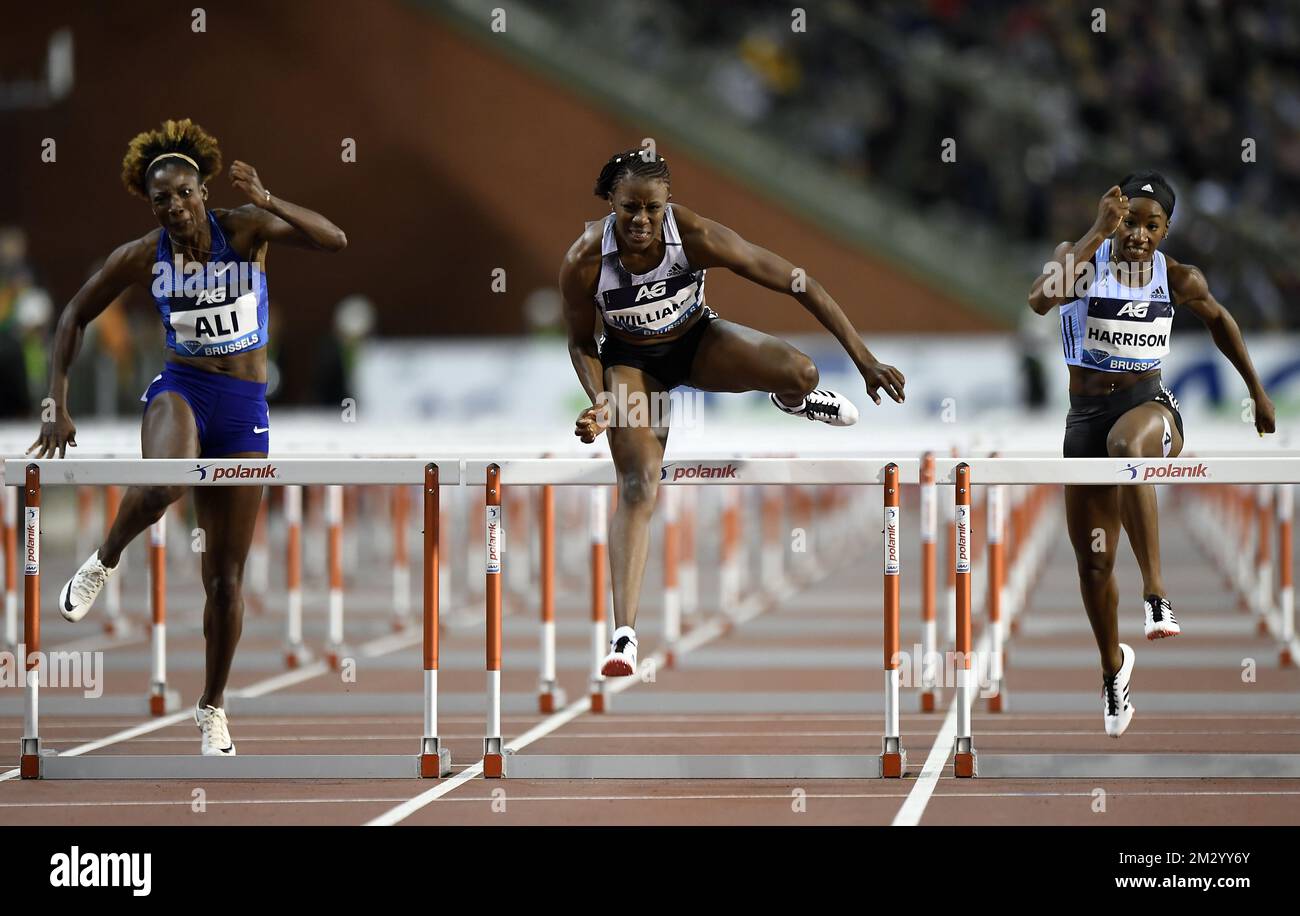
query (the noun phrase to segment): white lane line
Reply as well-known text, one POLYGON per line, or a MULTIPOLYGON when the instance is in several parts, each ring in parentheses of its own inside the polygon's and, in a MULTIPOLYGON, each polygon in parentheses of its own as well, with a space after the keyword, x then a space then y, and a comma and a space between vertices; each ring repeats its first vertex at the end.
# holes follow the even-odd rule
POLYGON ((892 821, 891 826, 917 826, 945 767, 956 735, 957 702, 954 698, 916 782, 892 821))
MULTIPOLYGON (((794 593, 797 589, 794 583, 787 581, 778 587, 776 595, 767 601, 756 595, 741 603, 741 608, 725 622, 716 617, 693 629, 678 641, 677 652, 682 655, 711 641, 744 621, 751 619, 794 593)), ((482 772, 481 762, 404 803, 367 822, 364 826, 392 826, 441 798, 482 772)), ((578 700, 539 723, 519 737, 505 743, 506 751, 517 751, 549 734, 590 709, 590 696, 578 700)), ((634 676, 606 682, 606 694, 618 694, 642 682, 640 677, 634 676)), ((656 670, 666 662, 666 653, 660 650, 645 660, 656 670)))
POLYGON ((482 761, 449 778, 423 793, 400 804, 366 823, 365 826, 393 826, 476 776, 482 772, 482 761))
MULTIPOLYGON (((892 826, 914 826, 918 825, 942 773, 955 739, 958 696, 955 691, 947 715, 931 748, 917 781, 893 820, 892 826)), ((990 636, 987 626, 972 650, 972 654, 976 660, 985 660, 989 654, 990 636)), ((1035 548, 1032 541, 1033 536, 1044 537, 1040 533, 1048 530, 1047 523, 1056 517, 1045 515, 1027 545, 1031 557, 1035 548)), ((1050 552, 1047 548, 1038 555, 1039 573, 1050 552)), ((1028 605, 1033 589, 1027 587, 1021 608, 1028 605)), ((1033 583, 1037 576, 1030 574, 1026 578, 1029 583, 1033 583)), ((972 605, 972 617, 975 610, 972 605)))

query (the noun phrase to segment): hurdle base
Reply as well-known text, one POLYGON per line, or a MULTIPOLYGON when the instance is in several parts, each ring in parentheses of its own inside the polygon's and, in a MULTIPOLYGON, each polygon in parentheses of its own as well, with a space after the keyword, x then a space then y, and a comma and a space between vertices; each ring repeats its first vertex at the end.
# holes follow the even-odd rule
POLYGON ((23 737, 20 741, 20 779, 36 779, 40 777, 40 759, 42 752, 40 746, 40 739, 23 737))
POLYGON ((557 685, 555 681, 545 681, 539 686, 538 703, 539 712, 545 714, 552 714, 565 705, 567 698, 565 691, 557 685))
POLYGON ((345 644, 333 644, 326 647, 325 654, 325 660, 329 668, 336 671, 341 669, 342 660, 346 658, 355 657, 355 651, 350 647, 345 644))
POLYGON ((1279 666, 1283 668, 1290 668, 1295 666, 1295 660, 1289 646, 1284 646, 1279 653, 1279 666))
POLYGON ((130 621, 122 617, 118 617, 114 618, 110 617, 104 623, 103 630, 106 635, 116 638, 124 638, 132 634, 136 630, 130 621))
POLYGON ((1268 618, 1265 616, 1260 616, 1257 621, 1256 631, 1258 636, 1265 637, 1271 635, 1268 618))
POLYGON ((987 698, 987 711, 990 713, 1001 713, 1007 711, 1005 692, 1000 685, 997 692, 987 698))
POLYGON ((309 664, 313 659, 311 651, 302 643, 286 645, 284 649, 284 657, 286 668, 293 670, 309 664))
POLYGON ((958 778, 970 778, 978 775, 978 760, 973 744, 973 739, 969 736, 955 738, 953 756, 954 776, 958 778))
POLYGON ((414 755, 256 755, 226 757, 210 757, 198 755, 160 755, 152 756, 102 755, 68 756, 42 754, 39 758, 39 778, 59 780, 168 780, 363 779, 415 778, 420 775, 420 758, 414 755))
POLYGON ((882 757, 875 755, 542 755, 521 754, 508 751, 501 775, 522 779, 631 779, 650 780, 673 779, 875 779, 882 777, 882 757))
POLYGON ((980 761, 980 776, 986 778, 1039 778, 1043 779, 1074 778, 1099 779, 1109 778, 1142 779, 1247 778, 1300 778, 1300 754, 1271 754, 1116 753, 1112 754, 1046 754, 988 755, 980 761))
POLYGON ((441 746, 439 737, 425 737, 422 741, 421 753, 419 759, 419 777, 424 778, 445 778, 451 774, 452 763, 449 749, 441 746))
POLYGON ((151 693, 148 699, 148 705, 150 716, 159 717, 179 711, 182 707, 181 698, 177 690, 154 684, 151 689, 151 693))
POLYGON ((596 714, 607 712, 609 708, 608 697, 605 679, 601 676, 593 676, 590 682, 590 694, 589 711, 596 714))
POLYGON ((396 614, 390 620, 390 625, 393 632, 398 633, 405 632, 411 626, 411 619, 409 614, 396 614))
POLYGON ((934 691, 928 690, 920 695, 921 712, 930 713, 936 711, 936 697, 934 691))

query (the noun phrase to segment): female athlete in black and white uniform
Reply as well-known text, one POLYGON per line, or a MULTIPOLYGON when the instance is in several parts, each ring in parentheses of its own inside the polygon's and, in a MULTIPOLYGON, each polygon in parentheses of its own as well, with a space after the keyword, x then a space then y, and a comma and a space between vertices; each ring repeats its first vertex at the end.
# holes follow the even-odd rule
POLYGON ((786 413, 839 426, 856 423, 857 410, 846 397, 818 387, 819 373, 810 358, 781 340, 718 317, 704 302, 705 269, 722 266, 764 287, 792 295, 838 339, 863 375, 869 396, 879 405, 881 388, 898 403, 903 401, 904 378, 899 371, 875 360, 831 296, 811 277, 796 285, 796 268, 782 257, 749 243, 729 228, 670 203, 670 176, 666 160, 645 150, 631 150, 611 157, 596 180, 595 195, 609 202, 611 214, 589 226, 567 252, 560 273, 572 361, 592 405, 578 417, 575 434, 588 444, 608 428, 620 494, 609 534, 615 629, 602 671, 607 676, 630 676, 636 669, 635 619, 647 552, 649 529, 668 431, 622 415, 618 405, 641 402, 683 384, 714 392, 767 391, 774 405, 786 413), (602 341, 595 339, 598 324, 604 329, 602 341))
MULTIPOLYGON (((1076 243, 1062 242, 1029 294, 1029 306, 1040 315, 1059 305, 1064 356, 1069 366, 1071 407, 1066 423, 1064 457, 1176 458, 1183 446, 1183 427, 1176 400, 1161 382, 1160 361, 1169 352, 1173 308, 1186 308, 1206 324, 1216 345, 1240 373, 1253 400, 1258 433, 1274 432, 1274 409, 1254 369, 1235 320, 1210 292, 1198 268, 1178 263, 1156 250, 1168 234, 1176 196, 1164 178, 1154 171, 1129 175, 1102 196, 1095 225, 1076 243)), ((1160 570, 1156 494, 1153 486, 1065 486, 1067 522, 1077 561, 1083 600, 1101 654, 1105 729, 1114 738, 1124 733, 1134 711, 1128 692, 1135 656, 1132 648, 1118 640, 1117 588, 1113 570, 1120 524, 1127 533, 1142 572, 1146 638, 1155 639, 1179 634, 1160 570)))

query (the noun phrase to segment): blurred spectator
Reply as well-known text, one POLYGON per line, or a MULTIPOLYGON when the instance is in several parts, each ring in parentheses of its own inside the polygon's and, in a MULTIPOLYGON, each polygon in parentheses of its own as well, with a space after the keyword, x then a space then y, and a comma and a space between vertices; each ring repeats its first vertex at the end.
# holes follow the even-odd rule
POLYGON ((318 352, 315 373, 314 400, 317 404, 338 407, 347 398, 356 396, 354 371, 360 347, 373 331, 375 320, 375 308, 367 296, 351 295, 340 301, 335 310, 332 335, 323 339, 318 352))
POLYGON ((1105 7, 1104 32, 1092 6, 1036 0, 886 0, 805 4, 805 31, 794 32, 792 6, 772 0, 662 0, 650 6, 603 0, 531 0, 534 11, 558 20, 601 52, 637 62, 647 73, 696 97, 701 86, 741 123, 821 159, 850 178, 863 178, 932 216, 1036 251, 1079 236, 1089 225, 1102 192, 1129 171, 1152 167, 1167 173, 1180 197, 1167 249, 1172 256, 1213 270, 1234 294, 1229 306, 1245 327, 1300 327, 1300 310, 1285 308, 1300 281, 1300 54, 1300 7, 1292 0, 1185 0, 1105 7), (958 140, 956 162, 939 164, 940 143, 948 137, 958 140), (1246 140, 1253 144, 1253 161, 1242 152, 1246 140))

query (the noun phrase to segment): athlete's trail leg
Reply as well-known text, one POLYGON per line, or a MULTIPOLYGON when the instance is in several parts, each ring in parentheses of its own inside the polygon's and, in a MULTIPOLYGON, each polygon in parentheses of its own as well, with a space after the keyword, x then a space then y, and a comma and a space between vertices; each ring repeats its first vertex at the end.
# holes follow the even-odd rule
MULTIPOLYGON (((1182 438, 1167 408, 1157 402, 1148 402, 1126 412, 1112 427, 1107 443, 1108 454, 1112 457, 1135 458, 1176 457, 1181 453, 1182 438), (1167 428, 1171 437, 1170 447, 1166 456, 1164 439, 1167 428)), ((1154 485, 1120 486, 1121 519, 1142 573, 1144 595, 1166 596, 1161 570, 1157 499, 1154 485)))
POLYGON ((615 423, 607 431, 617 476, 618 498, 609 533, 609 548, 615 627, 635 626, 648 549, 650 524, 655 505, 668 429, 649 425, 651 400, 664 394, 663 386, 639 369, 626 366, 611 366, 605 372, 606 390, 616 395, 614 407, 624 395, 630 406, 635 406, 634 398, 645 397, 645 421, 636 423, 637 417, 622 416, 615 410, 615 423))
POLYGON ((1065 497, 1067 525, 1077 564, 1082 598, 1100 654, 1103 673, 1111 676, 1122 666, 1122 655, 1119 646, 1117 606, 1118 596, 1114 567, 1119 529, 1119 486, 1065 486, 1065 497))
MULTIPOLYGON (((233 486, 229 487, 196 488, 194 493, 198 523, 205 539, 201 565, 206 600, 204 611, 204 634, 206 642, 206 662, 204 692, 199 702, 200 706, 224 707, 224 695, 234 654, 242 632, 243 609, 242 578, 263 493, 263 486, 233 486)), ((265 453, 246 452, 223 456, 229 458, 266 458, 265 453)))
MULTIPOLYGON (((200 454, 197 427, 190 407, 181 396, 173 392, 163 392, 153 399, 146 410, 141 430, 142 456, 146 458, 196 458, 200 454)), ((188 488, 181 486, 133 486, 127 488, 120 504, 118 513, 99 551, 100 562, 111 568, 117 567, 122 552, 133 539, 160 518, 169 506, 183 495, 188 488)))
POLYGON ((733 322, 720 319, 713 321, 703 335, 692 365, 689 384, 702 390, 717 392, 735 392, 758 391, 773 393, 787 406, 795 407, 818 385, 819 373, 811 359, 785 341, 733 322))

